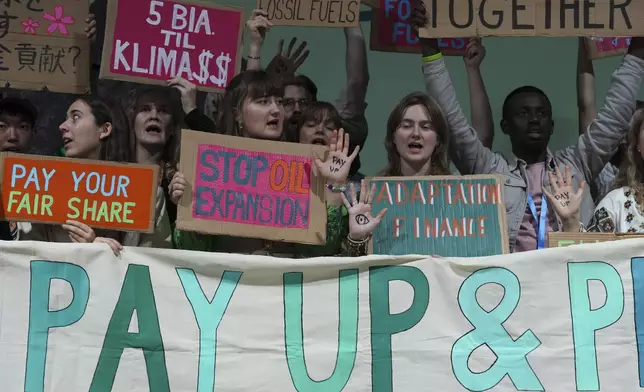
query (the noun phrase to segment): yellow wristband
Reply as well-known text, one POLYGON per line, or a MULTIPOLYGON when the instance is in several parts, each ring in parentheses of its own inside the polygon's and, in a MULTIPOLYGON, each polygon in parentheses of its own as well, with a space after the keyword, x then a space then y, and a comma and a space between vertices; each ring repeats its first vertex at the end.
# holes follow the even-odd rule
POLYGON ((438 53, 428 56, 424 56, 422 59, 424 64, 425 63, 432 62, 439 59, 443 56, 441 52, 438 52, 438 53))

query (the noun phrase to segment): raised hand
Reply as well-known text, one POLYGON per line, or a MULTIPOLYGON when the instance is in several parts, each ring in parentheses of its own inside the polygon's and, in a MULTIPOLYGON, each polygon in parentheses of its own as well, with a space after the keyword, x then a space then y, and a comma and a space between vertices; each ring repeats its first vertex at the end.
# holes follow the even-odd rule
POLYGON ((585 185, 583 179, 580 183, 579 189, 575 192, 573 188, 570 169, 567 166, 565 170, 566 178, 563 178, 559 168, 556 168, 556 178, 551 172, 547 173, 549 177, 550 191, 544 188, 543 192, 547 197, 549 204, 563 221, 574 219, 578 220, 580 206, 585 185))
POLYGON ((295 37, 291 39, 291 40, 287 49, 286 53, 283 53, 284 39, 279 40, 278 52, 267 67, 266 71, 274 75, 291 75, 295 73, 297 69, 301 66, 308 57, 310 53, 310 50, 305 50, 307 46, 307 42, 303 41, 296 50, 292 54, 292 51, 297 41, 295 37))
POLYGON ((351 165, 358 153, 361 147, 357 146, 349 157, 348 153, 350 142, 350 137, 348 133, 345 133, 344 129, 340 128, 340 130, 334 130, 331 138, 330 147, 330 152, 324 162, 318 158, 315 159, 315 163, 321 174, 325 179, 328 184, 342 186, 346 185, 350 170, 351 165))
POLYGON ((246 22, 246 26, 250 32, 250 40, 251 44, 258 45, 262 45, 265 38, 267 32, 273 27, 273 23, 268 20, 268 13, 260 9, 255 9, 252 13, 251 18, 246 22))
POLYGON ((350 190, 351 204, 344 194, 341 194, 343 202, 349 213, 349 237, 355 241, 362 241, 368 237, 379 224, 384 216, 387 210, 386 208, 382 210, 374 217, 371 212, 373 199, 376 189, 375 184, 372 184, 371 189, 367 188, 367 181, 363 179, 361 182, 360 201, 357 200, 353 183, 350 184, 350 190))
POLYGON ((485 57, 486 53, 485 47, 482 44, 482 39, 479 37, 474 37, 470 39, 470 40, 466 48, 466 53, 464 57, 463 57, 466 67, 471 68, 479 68, 481 64, 485 57))
POLYGON ((187 181, 184 176, 181 172, 177 171, 174 175, 169 185, 169 192, 171 201, 176 205, 178 205, 180 200, 184 193, 188 185, 187 181))
POLYGON ((181 101, 182 107, 186 115, 193 111, 193 110, 197 108, 197 90, 195 84, 179 76, 174 77, 174 78, 167 81, 168 86, 175 88, 180 91, 181 101))

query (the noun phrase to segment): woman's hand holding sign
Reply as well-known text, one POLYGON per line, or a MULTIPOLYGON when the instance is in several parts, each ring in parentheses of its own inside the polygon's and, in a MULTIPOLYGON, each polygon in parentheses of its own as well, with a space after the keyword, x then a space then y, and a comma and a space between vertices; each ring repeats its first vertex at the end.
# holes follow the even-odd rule
POLYGON ((543 193, 547 198, 549 203, 563 222, 564 226, 564 231, 579 231, 579 224, 580 220, 579 215, 580 206, 585 185, 583 179, 580 183, 579 189, 575 192, 572 185, 572 179, 570 170, 566 166, 566 179, 563 178, 559 168, 556 168, 556 177, 550 172, 548 173, 551 192, 544 188, 543 193))
POLYGON ((70 239, 75 243, 104 243, 108 244, 117 257, 122 249, 122 245, 114 239, 102 237, 96 237, 95 231, 89 226, 81 222, 73 220, 69 220, 61 226, 68 231, 70 239))
POLYGON ((174 175, 169 185, 169 190, 171 202, 178 206, 180 200, 184 193, 186 188, 188 185, 187 181, 184 176, 181 172, 177 171, 174 175))
POLYGON ((341 193, 344 204, 348 211, 349 215, 349 238, 355 241, 362 241, 368 238, 381 221, 388 209, 384 208, 374 217, 371 212, 373 199, 376 189, 376 185, 372 184, 371 189, 367 188, 367 182, 363 179, 361 182, 360 200, 358 201, 353 184, 350 185, 350 192, 351 202, 341 193))

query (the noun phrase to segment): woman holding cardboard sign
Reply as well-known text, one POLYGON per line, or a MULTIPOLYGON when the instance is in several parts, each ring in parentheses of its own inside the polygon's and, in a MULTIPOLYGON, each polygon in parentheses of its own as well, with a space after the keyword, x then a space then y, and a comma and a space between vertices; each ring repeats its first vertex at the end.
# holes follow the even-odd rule
MULTIPOLYGON (((390 114, 387 124, 387 130, 385 145, 388 155, 388 166, 381 172, 381 176, 413 176, 450 175, 448 156, 448 130, 447 121, 444 114, 433 99, 422 93, 412 93, 403 98, 390 114)), ((352 189, 351 203, 347 198, 343 198, 350 215, 350 233, 347 244, 349 255, 358 256, 367 254, 367 245, 373 231, 377 227, 385 213, 386 209, 381 210, 374 218, 371 214, 371 205, 376 193, 375 184, 369 189, 364 179, 361 185, 361 194, 358 201, 352 189)))
MULTIPOLYGON (((343 220, 341 193, 345 188, 351 163, 358 153, 358 149, 348 156, 349 136, 342 130, 335 130, 331 139, 330 152, 326 162, 316 158, 315 162, 321 175, 327 180, 328 187, 326 195, 328 216, 327 233, 327 242, 325 246, 304 245, 255 239, 208 235, 177 230, 174 236, 176 244, 180 249, 273 255, 283 257, 309 257, 338 254, 342 239, 346 236, 348 224, 343 220)), ((229 85, 222 101, 222 110, 218 128, 223 133, 234 136, 277 141, 282 139, 283 133, 284 112, 281 104, 283 88, 279 82, 263 71, 247 71, 235 77, 229 85)), ((189 186, 181 173, 176 173, 170 185, 171 199, 176 205, 186 189, 189 186)))
MULTIPOLYGON (((132 162, 132 145, 130 131, 125 114, 120 106, 109 103, 102 99, 83 97, 76 100, 68 109, 66 121, 60 126, 66 157, 72 158, 119 162, 132 162)), ((74 242, 83 243, 100 242, 107 243, 117 254, 120 250, 121 233, 105 232, 103 237, 97 237, 97 233, 86 224, 74 220, 70 220, 62 226, 22 222, 18 223, 18 240, 44 241, 51 242, 74 242)))

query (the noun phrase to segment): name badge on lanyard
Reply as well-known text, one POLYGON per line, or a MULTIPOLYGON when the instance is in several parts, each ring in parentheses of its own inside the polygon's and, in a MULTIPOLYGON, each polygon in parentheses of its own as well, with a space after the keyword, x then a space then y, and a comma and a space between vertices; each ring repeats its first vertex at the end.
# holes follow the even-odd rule
POLYGON ((543 249, 545 246, 545 238, 547 230, 547 204, 545 195, 542 195, 541 203, 541 207, 539 216, 537 215, 536 206, 532 197, 530 193, 528 193, 528 204, 536 224, 537 240, 537 249, 543 249))

